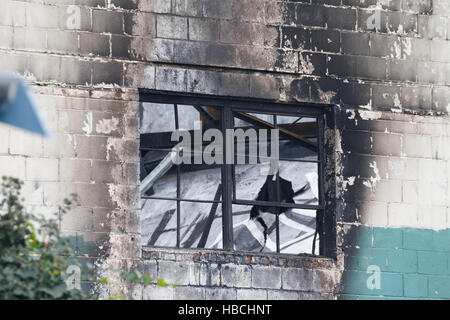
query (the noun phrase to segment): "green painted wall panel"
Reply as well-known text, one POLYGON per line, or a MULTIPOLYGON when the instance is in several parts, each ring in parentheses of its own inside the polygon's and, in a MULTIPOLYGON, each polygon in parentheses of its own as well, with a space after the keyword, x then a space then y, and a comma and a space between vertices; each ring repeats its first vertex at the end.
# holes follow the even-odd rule
POLYGON ((418 251, 418 259, 419 273, 423 274, 442 275, 447 275, 447 254, 443 252, 427 251, 418 251))
POLYGON ((417 264, 417 251, 399 249, 377 248, 366 248, 351 252, 348 257, 350 263, 347 269, 351 269, 365 271, 371 265, 376 265, 380 267, 381 271, 388 272, 417 272, 418 269, 417 264))
POLYGON ((437 298, 450 299, 450 277, 448 276, 430 276, 429 279, 429 296, 432 297, 437 298))
POLYGON ((345 270, 342 278, 341 299, 450 299, 450 229, 439 231, 409 228, 384 228, 355 226, 348 231, 345 237, 343 249, 345 257, 345 270), (375 286, 374 276, 379 276, 380 287, 375 286))
POLYGON ((433 231, 426 229, 404 229, 403 232, 404 238, 403 243, 403 247, 407 249, 420 250, 432 250, 432 245, 433 231))
POLYGON ((434 251, 438 251, 449 252, 450 250, 450 229, 446 229, 448 230, 442 230, 437 232, 433 232, 432 241, 433 244, 432 249, 434 251))
POLYGON ((367 282, 370 275, 366 272, 358 271, 346 271, 343 275, 343 293, 354 294, 370 295, 381 296, 403 296, 403 278, 401 274, 391 273, 385 273, 383 272, 380 274, 381 278, 380 288, 368 289, 367 282))
POLYGON ((381 228, 373 228, 373 247, 380 248, 403 248, 403 229, 381 228))

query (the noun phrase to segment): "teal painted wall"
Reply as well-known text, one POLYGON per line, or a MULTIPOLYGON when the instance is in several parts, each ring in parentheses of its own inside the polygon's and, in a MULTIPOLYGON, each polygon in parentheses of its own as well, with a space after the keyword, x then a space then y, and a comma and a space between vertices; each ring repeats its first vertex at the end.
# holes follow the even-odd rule
POLYGON ((340 299, 450 299, 450 229, 439 231, 408 228, 385 228, 352 226, 345 236, 344 241, 345 269, 342 280, 340 299), (369 289, 367 283, 368 277, 376 277, 373 272, 368 272, 368 266, 379 266, 380 287, 369 289))

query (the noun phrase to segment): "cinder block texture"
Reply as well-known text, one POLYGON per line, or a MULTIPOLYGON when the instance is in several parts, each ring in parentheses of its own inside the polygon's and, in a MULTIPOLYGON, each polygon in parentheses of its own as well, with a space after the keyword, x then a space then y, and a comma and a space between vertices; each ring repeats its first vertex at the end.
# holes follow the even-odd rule
MULTIPOLYGON (((137 57, 145 61, 195 65, 203 68, 218 67, 234 70, 239 69, 253 75, 256 71, 271 72, 264 77, 268 80, 272 77, 282 80, 282 86, 274 89, 273 95, 263 87, 257 87, 249 92, 239 89, 230 93, 235 96, 259 97, 256 92, 264 91, 263 97, 284 101, 308 101, 328 103, 333 96, 332 102, 348 104, 354 107, 365 107, 370 103, 370 108, 391 111, 403 110, 416 113, 443 112, 447 113, 448 75, 447 39, 446 4, 432 5, 430 1, 402 1, 397 5, 392 1, 377 8, 375 2, 347 1, 318 2, 302 1, 293 3, 246 0, 223 3, 212 0, 181 1, 175 0, 171 6, 157 2, 143 5, 143 10, 152 14, 150 21, 152 28, 144 38, 141 33, 137 33, 140 45, 133 48, 137 57), (379 95, 369 88, 388 83, 391 87, 394 81, 397 90, 379 95), (340 90, 341 87, 366 85, 370 92, 340 90), (294 89, 298 77, 303 77, 303 95, 294 89), (330 77, 335 84, 330 87, 330 77), (440 94, 432 94, 433 89, 440 94)), ((173 87, 172 90, 185 91, 185 87, 173 87)), ((195 87, 192 92, 203 93, 195 87)), ((219 82, 218 74, 213 82, 219 82)))
MULTIPOLYGON (((450 97, 449 25, 450 8, 446 0, 361 1, 349 0, 306 1, 216 0, 131 0, 33 1, 3 0, 0 12, 0 69, 22 75, 30 82, 54 132, 53 140, 47 140, 7 127, 0 127, 0 174, 13 175, 25 180, 25 192, 32 208, 48 212, 55 211, 59 203, 72 192, 78 192, 80 203, 62 222, 63 230, 69 234, 78 253, 96 259, 105 268, 123 268, 128 266, 127 258, 136 261, 150 253, 140 247, 139 202, 139 174, 138 89, 262 99, 295 103, 310 102, 335 105, 334 119, 328 119, 327 139, 334 142, 335 150, 326 156, 335 166, 336 175, 329 183, 336 188, 337 262, 355 246, 369 250, 362 260, 348 258, 342 267, 336 262, 300 258, 287 265, 279 258, 270 266, 261 261, 248 265, 237 261, 235 256, 213 260, 194 261, 191 253, 155 251, 149 271, 156 280, 160 275, 178 286, 162 288, 153 283, 151 287, 134 286, 128 291, 134 299, 166 298, 237 299, 247 298, 325 299, 337 297, 338 272, 345 270, 352 280, 343 290, 343 297, 363 298, 378 296, 367 292, 365 268, 370 263, 381 264, 383 277, 389 284, 379 292, 384 296, 448 298, 448 279, 443 273, 449 262, 446 230, 450 227, 449 125, 450 97), (355 239, 344 232, 353 225, 362 225, 372 229, 355 239)), ((119 280, 109 285, 112 296, 127 290, 119 280)))
POLYGON ((448 283, 450 276, 448 268, 448 245, 449 229, 438 231, 410 228, 399 228, 359 227, 348 230, 348 236, 345 247, 345 270, 343 274, 341 298, 359 298, 364 299, 376 297, 388 299, 449 299, 448 291, 442 284, 448 283), (382 236, 386 239, 391 239, 397 245, 393 248, 391 243, 375 241, 382 236), (440 245, 443 240, 446 245, 440 245))
MULTIPOLYGON (((358 107, 369 106, 374 109, 427 113, 448 113, 448 41, 447 4, 418 0, 383 3, 377 8, 374 2, 348 1, 315 2, 307 1, 280 2, 245 0, 223 2, 214 0, 130 1, 114 1, 109 4, 104 1, 86 1, 77 5, 57 2, 31 3, 7 0, 1 17, 2 38, 1 47, 20 50, 5 58, 5 68, 33 76, 36 80, 80 84, 111 84, 124 85, 124 73, 131 61, 154 62, 199 66, 206 68, 224 67, 237 78, 244 72, 256 76, 257 72, 269 72, 265 79, 275 78, 282 86, 268 86, 273 92, 260 85, 246 92, 245 88, 227 91, 227 95, 262 97, 284 101, 307 101, 327 103, 331 101, 358 107), (32 61, 37 57, 26 55, 23 51, 38 54, 40 62, 53 66, 53 75, 40 71, 32 61), (376 90, 386 82, 392 88, 393 82, 397 88, 380 94, 376 90), (88 58, 100 56, 111 64, 107 67, 88 58), (302 93, 295 89, 298 78, 302 78, 302 93), (348 91, 343 88, 353 86, 370 89, 348 91), (43 57, 42 53, 51 53, 54 57, 43 57), (61 58, 68 55, 71 59, 61 58)), ((189 88, 176 86, 169 89, 182 92, 189 88)), ((215 78, 212 82, 220 82, 221 73, 214 73, 215 78)), ((200 88, 192 88, 192 92, 203 93, 200 88)))
POLYGON ((347 109, 342 111, 342 119, 339 124, 339 151, 340 161, 338 167, 342 175, 339 179, 340 191, 343 197, 343 209, 339 215, 344 223, 361 222, 366 225, 385 227, 406 227, 438 230, 447 229, 447 216, 449 182, 448 177, 448 148, 442 144, 448 137, 446 118, 426 116, 420 117, 376 111, 347 109))
MULTIPOLYGON (((324 259, 318 263, 313 258, 303 257, 267 257, 263 255, 253 255, 249 256, 242 253, 228 253, 224 254, 219 251, 197 252, 190 250, 173 250, 144 247, 143 252, 144 264, 137 265, 134 270, 144 273, 145 266, 150 265, 149 274, 154 279, 163 278, 168 285, 167 289, 159 289, 161 294, 157 294, 146 296, 150 299, 170 299, 174 298, 195 299, 239 299, 256 300, 279 299, 304 299, 308 298, 321 299, 334 297, 338 282, 336 275, 336 267, 331 259, 324 259), (189 297, 185 294, 193 294, 189 297)), ((150 289, 151 285, 148 289, 143 288, 143 297, 150 289)))

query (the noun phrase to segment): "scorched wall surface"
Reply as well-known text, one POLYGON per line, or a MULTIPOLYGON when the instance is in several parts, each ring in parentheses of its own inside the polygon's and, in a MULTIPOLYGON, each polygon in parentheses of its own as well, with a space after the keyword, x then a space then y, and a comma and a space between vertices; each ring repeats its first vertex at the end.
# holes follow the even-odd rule
POLYGON ((3 0, 0 15, 0 70, 14 72, 28 79, 55 133, 53 140, 44 140, 2 125, 0 136, 0 174, 14 175, 24 179, 29 208, 53 212, 64 197, 73 192, 79 193, 80 204, 62 220, 62 228, 71 237, 80 257, 94 261, 100 271, 111 278, 105 295, 121 294, 136 298, 291 298, 450 298, 450 249, 449 98, 450 3, 445 0, 305 0, 301 1, 227 0, 37 0, 21 1, 3 0), (327 143, 334 148, 327 153, 327 161, 334 168, 328 174, 327 191, 334 200, 330 207, 336 223, 336 250, 334 258, 280 257, 182 250, 142 248, 140 236, 139 185, 139 89, 260 99, 293 103, 310 102, 334 105, 333 116, 327 119, 327 143), (112 272, 113 268, 146 270, 155 280, 160 276, 180 284, 175 288, 129 286, 112 272), (379 266, 381 286, 367 286, 368 266, 379 266))

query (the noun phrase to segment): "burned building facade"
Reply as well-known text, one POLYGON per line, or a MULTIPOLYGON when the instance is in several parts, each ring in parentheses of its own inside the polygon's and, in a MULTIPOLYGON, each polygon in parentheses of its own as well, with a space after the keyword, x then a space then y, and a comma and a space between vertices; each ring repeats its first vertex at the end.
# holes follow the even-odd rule
POLYGON ((450 62, 450 3, 446 0, 86 0, 3 0, 0 12, 0 71, 11 71, 28 79, 55 135, 48 141, 4 126, 0 127, 0 174, 23 178, 29 209, 51 213, 72 191, 79 195, 79 204, 62 218, 61 227, 72 240, 81 261, 92 261, 100 274, 109 278, 104 295, 122 295, 135 299, 278 299, 450 298, 450 121, 450 62), (241 165, 163 165, 173 146, 170 133, 179 128, 194 134, 197 129, 275 129, 279 131, 280 167, 270 180, 259 162, 241 165), (290 182, 293 202, 257 196, 266 181, 283 182, 278 176, 290 182), (128 284, 115 270, 137 270, 152 276, 152 285, 128 284), (249 217, 255 206, 268 229, 249 217), (266 213, 269 199, 280 214, 266 213), (158 278, 176 286, 158 287, 158 278))

